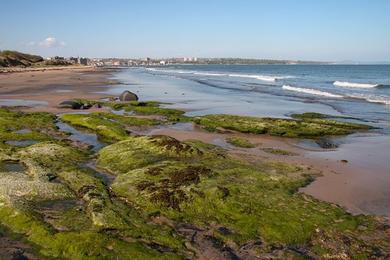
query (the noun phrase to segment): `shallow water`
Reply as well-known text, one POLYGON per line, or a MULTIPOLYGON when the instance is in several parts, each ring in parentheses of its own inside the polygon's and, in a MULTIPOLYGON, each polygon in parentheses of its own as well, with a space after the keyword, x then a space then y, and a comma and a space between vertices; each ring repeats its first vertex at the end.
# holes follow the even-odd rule
POLYGON ((85 143, 92 146, 93 147, 92 149, 93 151, 97 151, 106 145, 104 143, 100 142, 96 134, 80 131, 73 127, 68 124, 61 121, 57 121, 56 124, 60 131, 66 132, 71 134, 69 137, 70 140, 79 141, 83 143, 85 143))
POLYGON ((105 185, 110 186, 114 181, 116 177, 116 176, 113 175, 103 170, 96 167, 96 162, 94 161, 90 161, 83 166, 86 167, 94 171, 94 175, 97 177, 102 180, 105 185))
POLYGON ((26 168, 23 164, 16 161, 0 161, 0 171, 11 172, 23 172, 27 169, 26 168))
POLYGON ((354 213, 369 213, 390 216, 390 155, 389 150, 390 136, 386 135, 366 133, 360 133, 341 138, 340 146, 336 149, 328 151, 310 151, 305 155, 311 159, 318 159, 335 162, 339 162, 337 168, 331 169, 335 174, 328 174, 318 179, 302 190, 318 198, 337 203, 347 207, 354 213))
POLYGON ((48 104, 48 102, 44 101, 33 100, 19 99, 0 99, 0 106, 25 106, 34 107, 47 106, 48 104))
POLYGON ((32 145, 37 143, 40 141, 32 140, 11 140, 4 142, 9 145, 23 147, 32 145))

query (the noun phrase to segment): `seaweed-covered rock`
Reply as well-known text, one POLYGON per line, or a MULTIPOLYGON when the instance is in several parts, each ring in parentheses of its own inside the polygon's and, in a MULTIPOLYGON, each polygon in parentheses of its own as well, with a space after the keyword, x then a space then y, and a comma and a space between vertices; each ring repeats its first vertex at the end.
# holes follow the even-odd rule
POLYGON ((58 104, 59 108, 63 108, 78 109, 82 109, 83 105, 83 104, 77 101, 73 100, 64 100, 66 101, 62 101, 59 105, 58 104))
POLYGON ((195 117, 192 120, 206 129, 212 131, 218 131, 220 128, 232 130, 245 133, 262 134, 290 137, 306 137, 311 138, 328 135, 343 135, 350 134, 356 131, 372 129, 367 125, 338 121, 329 119, 319 118, 315 114, 308 118, 304 117, 298 120, 294 119, 263 118, 243 116, 227 115, 218 114, 220 115, 210 115, 195 117))
POLYGON ((157 162, 172 158, 177 159, 184 159, 199 158, 205 155, 205 151, 190 143, 186 142, 181 142, 171 137, 165 136, 141 136, 139 137, 130 137, 123 141, 115 143, 100 150, 98 160, 97 162, 99 166, 115 174, 121 173, 125 173, 133 169, 139 168, 157 162))
POLYGON ((37 179, 30 178, 30 177, 19 172, 9 173, 11 172, 0 172, 0 200, 4 200, 9 203, 13 203, 14 201, 18 199, 39 201, 60 199, 73 198, 73 193, 65 186, 59 183, 53 183, 37 179))
POLYGON ((135 94, 131 92, 126 90, 127 91, 122 92, 120 96, 119 95, 119 100, 123 102, 134 101, 138 101, 138 96, 135 94))
POLYGON ((122 174, 117 177, 113 185, 114 191, 123 196, 132 200, 143 207, 153 203, 162 207, 180 210, 181 203, 191 200, 194 196, 201 196, 203 192, 196 190, 195 186, 204 178, 211 177, 214 173, 208 168, 201 165, 192 164, 188 164, 172 161, 165 161, 165 162, 139 169, 133 170, 125 174, 122 174))

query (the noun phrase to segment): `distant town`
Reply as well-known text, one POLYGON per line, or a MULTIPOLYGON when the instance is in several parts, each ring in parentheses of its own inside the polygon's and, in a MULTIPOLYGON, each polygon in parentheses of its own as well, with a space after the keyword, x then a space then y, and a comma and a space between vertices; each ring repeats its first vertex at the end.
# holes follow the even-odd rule
POLYGON ((159 59, 153 58, 138 58, 134 59, 116 58, 99 58, 77 57, 70 57, 56 56, 45 58, 38 55, 28 54, 10 50, 0 51, 0 68, 15 67, 23 68, 24 67, 38 67, 57 66, 80 65, 86 65, 96 67, 127 67, 150 66, 162 66, 180 64, 289 64, 329 64, 325 62, 307 61, 278 60, 266 59, 225 58, 202 58, 192 57, 170 58, 159 59))
POLYGON ((56 56, 48 59, 56 62, 61 61, 65 61, 71 64, 89 65, 99 67, 126 67, 149 66, 161 66, 179 64, 316 64, 323 63, 325 62, 305 61, 277 60, 265 59, 253 59, 231 58, 200 58, 194 57, 172 58, 163 59, 143 58, 135 59, 113 58, 99 58, 71 57, 67 58, 56 56))

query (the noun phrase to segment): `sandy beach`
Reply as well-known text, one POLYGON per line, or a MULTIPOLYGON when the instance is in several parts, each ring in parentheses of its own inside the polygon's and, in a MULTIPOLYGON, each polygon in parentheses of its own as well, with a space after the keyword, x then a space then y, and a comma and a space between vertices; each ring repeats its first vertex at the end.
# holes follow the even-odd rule
POLYGON ((23 100, 27 100, 26 105, 33 104, 32 108, 27 108, 27 110, 55 112, 65 111, 57 107, 61 101, 77 98, 96 99, 109 96, 104 94, 99 93, 107 88, 109 84, 109 78, 115 70, 107 69, 102 69, 91 67, 78 67, 65 67, 50 69, 20 70, 4 73, 0 73, 0 105, 3 99, 3 104, 7 106, 6 100, 14 100, 13 104, 17 104, 23 106, 23 100))

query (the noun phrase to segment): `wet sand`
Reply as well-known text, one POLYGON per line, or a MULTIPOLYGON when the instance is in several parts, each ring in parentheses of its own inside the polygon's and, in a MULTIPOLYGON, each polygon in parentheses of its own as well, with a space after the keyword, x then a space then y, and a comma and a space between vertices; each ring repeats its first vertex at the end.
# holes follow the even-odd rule
MULTIPOLYGON (((133 129, 134 134, 168 135, 181 140, 195 139, 220 146, 227 149, 233 156, 242 156, 257 160, 274 160, 298 164, 311 169, 316 173, 323 174, 311 184, 300 191, 302 191, 324 201, 332 202, 342 206, 352 213, 357 214, 373 214, 390 216, 390 182, 388 166, 390 161, 387 145, 390 137, 381 135, 373 136, 371 134, 341 138, 343 144, 335 150, 315 149, 298 145, 297 140, 270 136, 230 133, 210 133, 188 123, 181 123, 169 127, 161 126, 143 129, 133 129), (226 142, 226 138, 232 135, 242 136, 257 146, 250 149, 234 147, 226 142), (296 156, 278 155, 265 152, 262 148, 274 148, 286 150, 297 154, 296 156), (340 162, 345 159, 349 162, 340 162)), ((60 70, 32 71, 17 73, 0 73, 0 105, 26 105, 32 107, 22 109, 30 111, 46 111, 55 113, 100 111, 103 109, 91 109, 84 111, 75 111, 64 109, 60 109, 56 106, 63 100, 75 98, 97 99, 109 96, 106 91, 116 87, 107 83, 115 70, 88 68, 69 68, 60 70)), ((132 90, 133 86, 129 85, 127 89, 132 90)))
POLYGON ((108 88, 109 80, 115 70, 95 68, 91 67, 72 67, 53 70, 44 70, 7 73, 0 73, 0 105, 10 105, 31 106, 33 111, 64 112, 65 110, 57 108, 58 104, 63 101, 68 99, 79 98, 96 99, 109 96, 111 95, 99 93, 108 88), (9 102, 10 98, 13 102, 9 102))
POLYGON ((390 160, 386 145, 390 140, 390 136, 368 134, 361 136, 345 137, 346 143, 335 149, 325 149, 319 148, 315 149, 301 147, 296 144, 297 140, 260 135, 229 133, 213 133, 207 132, 197 127, 191 129, 186 125, 184 129, 176 128, 168 128, 156 129, 143 133, 150 134, 168 135, 180 140, 187 140, 194 139, 220 146, 228 150, 230 154, 254 160, 272 160, 296 164, 309 169, 314 173, 319 175, 315 181, 300 191, 319 199, 337 204, 345 208, 353 214, 368 214, 390 216, 390 182, 389 173, 386 165, 390 160), (239 136, 245 138, 255 145, 255 148, 237 148, 227 143, 225 139, 231 136, 239 136), (282 149, 293 153, 296 155, 280 155, 265 152, 263 148, 273 148, 282 149), (347 141, 351 139, 358 139, 351 142, 347 141), (376 153, 381 154, 375 158, 376 153))

